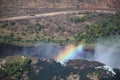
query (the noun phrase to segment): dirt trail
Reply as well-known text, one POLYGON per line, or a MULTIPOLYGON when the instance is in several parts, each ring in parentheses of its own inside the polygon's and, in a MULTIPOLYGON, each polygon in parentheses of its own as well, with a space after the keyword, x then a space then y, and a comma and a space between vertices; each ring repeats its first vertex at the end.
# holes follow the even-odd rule
POLYGON ((1 18, 0 21, 4 21, 17 20, 25 19, 36 18, 48 16, 60 15, 61 14, 75 13, 80 13, 91 12, 104 13, 113 13, 114 15, 115 11, 105 10, 78 10, 76 11, 68 11, 54 12, 48 13, 38 14, 34 14, 23 16, 19 16, 6 18, 1 18))

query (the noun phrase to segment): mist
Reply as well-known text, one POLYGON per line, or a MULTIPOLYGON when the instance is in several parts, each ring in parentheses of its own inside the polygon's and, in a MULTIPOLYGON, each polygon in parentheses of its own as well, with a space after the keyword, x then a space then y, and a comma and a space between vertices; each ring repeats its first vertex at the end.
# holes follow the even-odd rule
POLYGON ((34 46, 32 47, 27 48, 29 47, 26 47, 24 48, 22 53, 25 55, 35 56, 44 58, 49 59, 54 59, 57 54, 61 51, 63 47, 59 45, 55 44, 52 44, 48 43, 49 44, 46 43, 42 44, 44 43, 39 43, 34 46))
MULTIPOLYGON (((92 49, 95 51, 87 50, 86 52, 85 47, 86 46, 83 46, 85 44, 80 44, 82 45, 82 48, 77 48, 78 46, 73 50, 75 50, 73 55, 69 57, 68 56, 66 61, 69 60, 74 59, 72 60, 77 59, 83 59, 93 61, 97 61, 105 64, 111 67, 116 68, 120 68, 120 39, 117 35, 117 37, 113 37, 102 39, 97 39, 99 40, 95 43, 95 47, 92 49)), ((66 46, 70 46, 69 45, 61 46, 57 44, 45 43, 47 44, 38 43, 40 44, 35 45, 34 47, 28 48, 24 48, 23 52, 21 52, 25 55, 27 55, 41 57, 48 59, 56 59, 56 55, 57 57, 60 53, 62 56, 61 50, 64 54, 67 50, 66 51, 66 46)), ((68 49, 69 51, 69 48, 68 49)), ((64 58, 64 55, 63 56, 64 58)))
POLYGON ((116 68, 120 68, 120 37, 116 36, 118 37, 112 37, 105 39, 99 39, 98 42, 97 42, 94 50, 95 50, 94 56, 94 60, 97 61, 101 62, 111 67, 116 68))

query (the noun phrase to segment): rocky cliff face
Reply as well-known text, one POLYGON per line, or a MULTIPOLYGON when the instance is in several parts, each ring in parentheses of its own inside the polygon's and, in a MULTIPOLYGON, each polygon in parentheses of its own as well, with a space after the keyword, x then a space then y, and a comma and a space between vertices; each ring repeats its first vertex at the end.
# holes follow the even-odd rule
POLYGON ((1 0, 0 5, 0 17, 4 17, 17 16, 22 15, 35 14, 49 12, 61 11, 72 10, 88 9, 114 9, 114 5, 118 6, 120 5, 117 5, 119 1, 117 0, 16 0, 18 1, 14 0, 1 0))
POLYGON ((14 56, 10 56, 3 58, 0 59, 0 80, 119 80, 120 78, 120 70, 118 69, 113 69, 110 67, 98 62, 85 60, 81 59, 79 59, 71 60, 65 63, 64 64, 56 61, 52 59, 48 59, 37 57, 31 57, 33 56, 26 57, 21 55, 18 55, 14 56))
POLYGON ((30 75, 30 80, 35 80, 33 79, 37 80, 41 79, 42 80, 119 80, 119 76, 118 78, 119 72, 120 71, 119 69, 117 73, 116 70, 112 72, 112 68, 109 67, 104 65, 104 64, 97 62, 93 61, 89 61, 80 59, 72 60, 69 61, 65 64, 64 65, 59 63, 54 60, 49 60, 42 58, 31 58, 32 60, 32 71, 30 75))

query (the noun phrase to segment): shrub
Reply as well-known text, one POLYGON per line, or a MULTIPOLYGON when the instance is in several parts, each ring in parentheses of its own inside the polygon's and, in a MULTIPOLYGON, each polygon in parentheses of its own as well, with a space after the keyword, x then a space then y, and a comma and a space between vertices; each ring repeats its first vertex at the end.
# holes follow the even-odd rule
POLYGON ((26 75, 29 75, 30 72, 27 70, 23 73, 26 75))
POLYGON ((34 38, 34 41, 37 41, 37 38, 34 38))
POLYGON ((17 78, 21 77, 22 73, 21 72, 17 72, 13 75, 16 79, 17 78))
POLYGON ((14 33, 11 32, 10 35, 10 37, 14 37, 14 33))
POLYGON ((17 41, 21 41, 21 37, 17 37, 16 39, 17 41))
POLYGON ((78 33, 78 34, 74 36, 74 41, 77 43, 83 40, 84 38, 85 42, 89 43, 94 42, 95 42, 97 38, 103 37, 107 37, 113 35, 120 35, 119 32, 120 34, 120 15, 118 14, 111 14, 113 15, 108 15, 103 18, 96 23, 98 24, 88 25, 87 24, 84 34, 80 33, 78 33))
POLYGON ((71 17, 71 21, 74 22, 83 22, 87 20, 88 18, 88 16, 78 17, 80 16, 73 16, 75 17, 71 17))
POLYGON ((12 75, 16 73, 16 72, 20 70, 20 65, 17 63, 11 63, 13 64, 8 64, 7 67, 7 73, 8 75, 12 75))
POLYGON ((24 60, 24 64, 26 65, 31 63, 31 60, 27 58, 24 60))
POLYGON ((37 33, 43 29, 44 29, 44 26, 38 23, 34 26, 36 27, 35 30, 36 34, 37 33))
POLYGON ((3 23, 1 25, 0 23, 0 28, 6 28, 7 26, 7 24, 3 23))
POLYGON ((23 31, 22 34, 24 37, 26 35, 23 31))
POLYGON ((31 61, 29 60, 31 59, 25 58, 23 62, 24 63, 15 62, 11 63, 7 63, 4 65, 4 69, 1 69, 0 67, 0 80, 11 80, 11 78, 15 78, 15 80, 20 78, 24 73, 26 76, 29 75, 30 71, 30 65, 29 65, 31 61))

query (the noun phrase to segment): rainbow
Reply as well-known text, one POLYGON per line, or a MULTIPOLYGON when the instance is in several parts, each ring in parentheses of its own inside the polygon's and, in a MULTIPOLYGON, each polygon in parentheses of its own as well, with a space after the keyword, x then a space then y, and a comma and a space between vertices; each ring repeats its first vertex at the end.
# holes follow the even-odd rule
POLYGON ((61 51, 59 52, 55 59, 60 62, 64 62, 68 60, 77 58, 77 57, 83 50, 83 45, 77 45, 79 46, 72 45, 69 45, 65 46, 65 48, 61 51))

